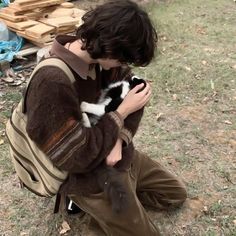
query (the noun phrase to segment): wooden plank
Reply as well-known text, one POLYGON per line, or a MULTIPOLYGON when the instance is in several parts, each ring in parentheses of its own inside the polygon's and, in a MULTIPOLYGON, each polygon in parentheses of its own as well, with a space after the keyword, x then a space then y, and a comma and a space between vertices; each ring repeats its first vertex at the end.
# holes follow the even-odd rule
POLYGON ((0 12, 0 18, 14 22, 18 22, 22 21, 27 20, 27 17, 25 16, 16 16, 7 14, 3 12, 0 12))
POLYGON ((7 26, 12 28, 16 30, 20 30, 20 31, 24 30, 29 27, 39 24, 37 21, 30 20, 19 22, 13 22, 5 20, 3 20, 4 22, 7 26))
POLYGON ((58 28, 57 29, 56 33, 59 34, 65 34, 75 32, 76 28, 76 26, 73 26, 69 27, 65 27, 67 28, 62 27, 58 28))
POLYGON ((78 20, 72 17, 67 16, 65 17, 59 17, 55 18, 43 19, 39 21, 45 23, 46 23, 46 24, 58 27, 67 26, 69 26, 74 25, 78 23, 78 20))
POLYGON ((74 17, 80 17, 80 18, 87 12, 83 10, 78 8, 74 8, 73 18, 74 17))
POLYGON ((39 20, 42 16, 42 14, 41 13, 31 12, 24 15, 27 16, 28 19, 31 20, 35 20, 35 21, 39 20))
POLYGON ((29 4, 22 6, 16 3, 10 3, 9 6, 15 9, 20 10, 31 10, 36 8, 40 8, 49 6, 61 4, 61 3, 65 1, 63 0, 47 0, 43 1, 38 1, 34 3, 30 4, 29 4))
POLYGON ((36 25, 26 29, 25 32, 26 35, 33 37, 42 37, 47 34, 47 35, 54 34, 56 32, 56 28, 52 26, 47 25, 42 23, 40 23, 36 25))
POLYGON ((73 8, 64 8, 58 7, 58 8, 51 12, 48 16, 48 18, 53 18, 62 17, 69 16, 73 17, 72 16, 74 12, 73 8))
POLYGON ((75 29, 75 25, 69 25, 71 26, 66 26, 58 27, 57 29, 61 31, 62 30, 68 30, 75 29))
POLYGON ((16 16, 23 15, 28 11, 24 11, 20 10, 20 11, 16 9, 9 7, 4 7, 6 8, 2 8, 1 11, 2 12, 7 14, 16 16))
POLYGON ((17 32, 17 30, 13 28, 12 29, 9 25, 8 28, 8 29, 14 32, 17 32))
POLYGON ((16 8, 8 7, 3 8, 2 7, 1 12, 11 15, 18 16, 23 15, 27 15, 31 13, 32 14, 42 14, 40 13, 50 12, 50 13, 58 7, 56 6, 48 6, 50 7, 39 8, 35 8, 31 10, 20 10, 16 8))
POLYGON ((42 48, 48 46, 52 45, 53 41, 49 42, 40 42, 42 43, 38 42, 37 42, 33 40, 29 40, 28 38, 28 41, 37 46, 42 48))
POLYGON ((14 3, 16 3, 20 5, 27 4, 31 4, 31 3, 39 1, 40 0, 15 0, 14 3))
POLYGON ((31 35, 28 35, 24 32, 26 31, 18 31, 16 32, 17 34, 18 35, 29 40, 30 40, 40 43, 52 42, 55 37, 52 35, 48 35, 50 34, 40 37, 35 37, 31 35))
POLYGON ((75 7, 73 3, 69 2, 65 2, 60 5, 60 6, 64 8, 74 8, 75 7))
POLYGON ((14 5, 18 7, 22 7, 27 6, 38 3, 38 4, 43 3, 46 1, 50 2, 48 1, 50 0, 33 0, 21 1, 15 0, 12 5, 14 5))
POLYGON ((57 35, 63 35, 71 33, 74 33, 76 31, 74 30, 66 30, 64 31, 59 31, 58 30, 57 35))

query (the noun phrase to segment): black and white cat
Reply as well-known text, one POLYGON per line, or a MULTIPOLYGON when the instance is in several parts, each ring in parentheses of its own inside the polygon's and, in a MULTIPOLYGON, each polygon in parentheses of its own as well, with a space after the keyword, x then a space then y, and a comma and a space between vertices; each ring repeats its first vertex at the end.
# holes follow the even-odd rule
MULTIPOLYGON (((80 107, 82 112, 83 119, 83 123, 85 127, 90 127, 96 124, 101 117, 106 113, 111 111, 115 111, 121 103, 129 91, 137 85, 143 83, 144 87, 140 91, 146 86, 146 82, 142 79, 134 75, 129 81, 121 81, 109 84, 109 86, 103 90, 99 99, 96 104, 92 103, 82 102, 80 107)), ((118 177, 120 173, 113 167, 107 166, 105 161, 99 165, 93 172, 99 186, 105 193, 111 203, 113 211, 118 213, 126 209, 129 203, 128 195, 120 178, 118 177)), ((67 209, 69 213, 73 213, 79 211, 78 207, 71 201, 69 201, 67 209)))
POLYGON ((83 119, 83 123, 85 127, 91 127, 91 125, 95 125, 100 118, 106 113, 111 111, 115 111, 122 102, 127 93, 137 85, 141 84, 142 82, 145 86, 146 82, 144 80, 136 76, 134 76, 128 81, 120 81, 113 83, 109 84, 109 86, 103 90, 101 95, 97 103, 96 104, 92 103, 82 102, 80 107, 82 112, 83 119))

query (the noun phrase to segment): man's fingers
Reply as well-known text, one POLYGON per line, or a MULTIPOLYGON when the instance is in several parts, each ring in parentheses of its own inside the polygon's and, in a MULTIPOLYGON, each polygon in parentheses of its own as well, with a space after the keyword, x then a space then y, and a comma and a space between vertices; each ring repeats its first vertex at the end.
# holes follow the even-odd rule
POLYGON ((150 89, 150 84, 148 83, 146 83, 146 85, 144 89, 137 94, 141 94, 139 95, 144 96, 147 94, 150 89))
POLYGON ((147 93, 144 95, 143 100, 143 106, 147 104, 151 97, 152 91, 151 93, 151 89, 149 89, 147 93))
POLYGON ((147 84, 147 87, 143 88, 145 89, 141 91, 142 92, 137 93, 137 97, 138 95, 140 99, 144 101, 145 100, 146 100, 148 95, 149 97, 151 92, 150 85, 147 84))
POLYGON ((137 93, 138 91, 144 87, 144 83, 137 85, 131 90, 133 93, 137 93))

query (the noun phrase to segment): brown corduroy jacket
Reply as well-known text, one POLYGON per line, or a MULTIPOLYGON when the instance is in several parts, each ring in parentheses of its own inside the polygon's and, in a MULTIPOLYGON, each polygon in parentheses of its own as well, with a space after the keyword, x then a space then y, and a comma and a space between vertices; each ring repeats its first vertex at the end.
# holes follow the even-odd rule
POLYGON ((58 68, 53 65, 42 68, 36 73, 29 86, 26 102, 27 112, 27 132, 30 137, 49 157, 58 168, 65 170, 69 172, 69 176, 61 189, 68 194, 82 194, 95 193, 99 190, 97 186, 96 181, 93 177, 93 170, 105 159, 112 149, 118 137, 123 139, 122 160, 114 166, 121 170, 129 168, 134 150, 132 138, 136 132, 143 113, 143 108, 127 117, 124 121, 117 112, 112 112, 105 114, 99 122, 94 126, 90 128, 83 127, 80 106, 81 101, 96 103, 102 87, 106 84, 110 82, 129 78, 132 74, 128 68, 118 68, 108 71, 100 70, 99 65, 95 65, 89 66, 85 63, 73 53, 64 48, 65 43, 72 41, 76 38, 70 36, 62 36, 56 38, 51 50, 50 54, 61 59, 69 66, 75 77, 76 81, 73 85, 63 72, 58 68))

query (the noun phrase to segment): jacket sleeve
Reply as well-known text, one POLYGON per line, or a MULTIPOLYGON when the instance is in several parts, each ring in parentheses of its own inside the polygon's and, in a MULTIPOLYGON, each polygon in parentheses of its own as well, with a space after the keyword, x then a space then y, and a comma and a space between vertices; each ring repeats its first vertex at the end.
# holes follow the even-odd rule
MULTIPOLYGON (((132 141, 132 140, 138 129, 142 116, 143 116, 144 108, 141 109, 129 115, 124 121, 124 125, 121 130, 119 138, 120 137, 124 142, 122 143, 126 145, 125 146, 129 145, 132 141)), ((129 66, 125 66, 123 67, 118 67, 108 71, 102 71, 103 79, 103 86, 106 87, 107 85, 107 81, 111 81, 130 80, 133 75, 134 75, 131 70, 129 66)))
POLYGON ((126 146, 131 143, 133 138, 137 131, 143 114, 144 108, 141 109, 129 115, 124 121, 124 125, 121 130, 120 135, 119 137, 123 140, 126 146))
POLYGON ((76 92, 64 73, 57 68, 48 66, 48 70, 40 69, 35 75, 29 86, 26 102, 27 112, 27 131, 30 137, 48 156, 56 166, 71 173, 84 173, 89 172, 105 159, 113 147, 120 134, 120 131, 123 125, 123 120, 117 112, 112 112, 108 113, 94 126, 90 128, 86 128, 82 125, 80 106, 76 92))

